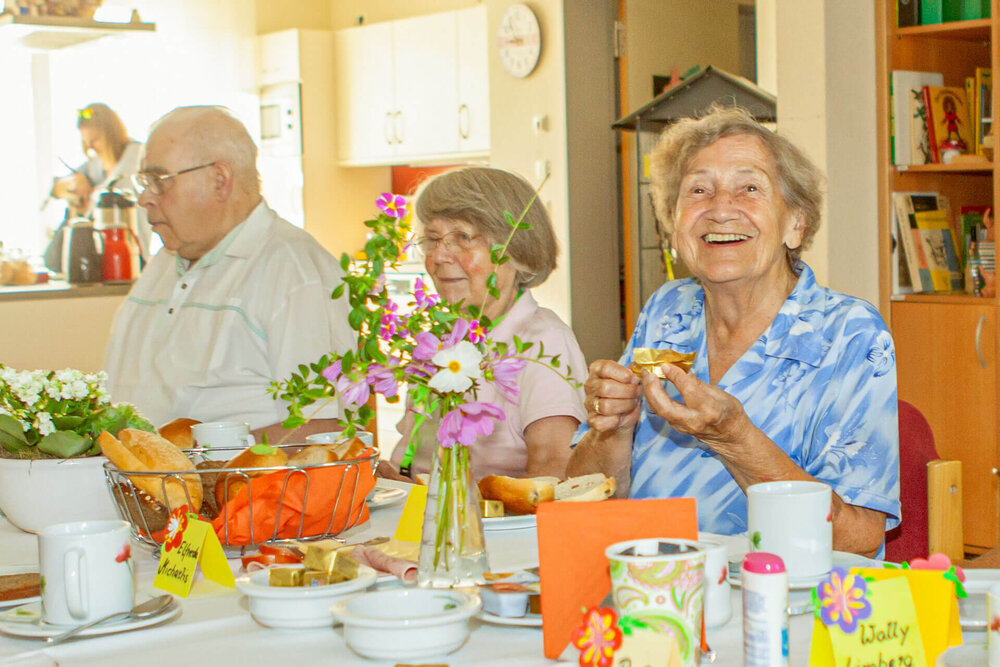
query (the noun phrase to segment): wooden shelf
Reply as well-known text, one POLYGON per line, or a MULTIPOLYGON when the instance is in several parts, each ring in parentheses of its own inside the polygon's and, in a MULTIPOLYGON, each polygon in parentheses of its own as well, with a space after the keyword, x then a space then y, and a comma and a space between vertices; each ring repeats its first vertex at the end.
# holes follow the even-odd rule
POLYGON ((896 167, 897 171, 901 173, 913 172, 922 173, 965 173, 974 172, 991 173, 993 170, 993 162, 974 163, 942 164, 931 164, 900 166, 896 167))
POLYGON ((99 22, 82 18, 51 16, 25 16, 3 13, 0 17, 0 42, 11 40, 18 42, 21 46, 37 50, 54 50, 68 47, 113 35, 155 31, 155 23, 132 22, 128 23, 99 22))
POLYGON ((962 292, 941 292, 939 293, 920 293, 900 295, 896 295, 892 297, 892 302, 923 303, 931 303, 938 304, 987 306, 996 304, 996 298, 978 297, 962 292))
POLYGON ((905 37, 924 38, 942 38, 975 41, 990 41, 991 19, 979 19, 977 20, 958 21, 936 24, 897 28, 896 33, 897 38, 905 37))

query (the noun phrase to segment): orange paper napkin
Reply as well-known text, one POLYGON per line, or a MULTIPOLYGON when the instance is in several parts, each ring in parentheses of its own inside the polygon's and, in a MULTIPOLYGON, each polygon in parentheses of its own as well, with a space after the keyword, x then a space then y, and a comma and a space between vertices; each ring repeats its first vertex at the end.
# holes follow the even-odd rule
POLYGON ((571 632, 582 623, 584 610, 601 603, 612 590, 605 547, 620 541, 656 537, 698 540, 696 501, 692 498, 638 500, 610 500, 599 502, 553 502, 540 504, 537 514, 537 527, 543 627, 544 654, 547 658, 557 659, 571 640, 571 632))

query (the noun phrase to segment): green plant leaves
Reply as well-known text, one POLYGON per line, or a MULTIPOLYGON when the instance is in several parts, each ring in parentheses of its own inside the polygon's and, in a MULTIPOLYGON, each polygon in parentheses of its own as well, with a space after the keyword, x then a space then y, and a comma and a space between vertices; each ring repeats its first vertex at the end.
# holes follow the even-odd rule
POLYGON ((8 452, 16 452, 30 445, 19 422, 9 415, 0 415, 0 443, 8 452))
POLYGON ((92 447, 94 441, 89 437, 66 431, 56 431, 41 438, 37 446, 39 451, 56 457, 69 458, 82 454, 92 447))

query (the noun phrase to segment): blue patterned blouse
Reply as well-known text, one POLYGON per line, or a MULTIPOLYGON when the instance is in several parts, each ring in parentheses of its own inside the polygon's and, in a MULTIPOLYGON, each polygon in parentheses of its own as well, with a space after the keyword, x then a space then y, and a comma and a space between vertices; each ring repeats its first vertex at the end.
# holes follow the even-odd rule
MULTIPOLYGON (((893 341, 879 313, 869 303, 817 285, 812 270, 801 261, 795 266, 799 281, 770 326, 723 377, 717 386, 740 400, 749 418, 806 472, 829 485, 845 502, 888 513, 887 530, 900 523, 896 373, 893 341)), ((696 497, 700 530, 723 534, 738 534, 747 530, 746 496, 717 455, 694 437, 674 431, 644 403, 633 441, 631 498, 696 497)), ((690 279, 669 281, 651 297, 643 309, 620 363, 629 364, 635 347, 664 348, 698 353, 692 372, 704 382, 709 382, 703 288, 690 279)), ((676 388, 668 381, 663 385, 674 400, 680 400, 676 388)), ((577 442, 588 429, 585 423, 575 436, 577 442)))

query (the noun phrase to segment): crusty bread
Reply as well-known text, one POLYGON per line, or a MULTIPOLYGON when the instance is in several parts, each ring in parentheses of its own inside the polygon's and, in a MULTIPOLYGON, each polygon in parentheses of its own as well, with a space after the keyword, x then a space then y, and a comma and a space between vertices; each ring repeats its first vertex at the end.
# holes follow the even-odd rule
MULTIPOLYGON (((225 464, 224 469, 245 469, 283 467, 288 465, 288 455, 281 449, 272 447, 269 453, 257 453, 253 451, 257 446, 253 446, 246 449, 225 464)), ((234 498, 247 483, 247 479, 257 477, 274 471, 266 470, 246 470, 246 473, 221 473, 216 482, 214 491, 217 504, 220 509, 230 500, 234 498)))
POLYGON ((612 496, 616 490, 615 478, 608 477, 601 473, 594 473, 570 478, 560 483, 555 486, 555 501, 583 502, 604 500, 612 496))
MULTIPOLYGON (((194 470, 194 465, 175 444, 157 434, 135 429, 123 429, 117 438, 105 431, 100 434, 98 442, 103 454, 119 469, 125 471, 142 471, 169 472, 194 470)), ((198 474, 179 476, 129 476, 129 480, 140 490, 148 494, 170 511, 187 504, 193 512, 200 509, 203 497, 202 483, 198 474)))
POLYGON ((312 445, 304 448, 289 458, 288 465, 293 466, 301 466, 316 465, 334 462, 338 460, 335 453, 326 445, 312 445))
POLYGON ((177 418, 161 426, 158 431, 161 436, 174 444, 181 449, 190 449, 195 447, 194 438, 191 430, 191 426, 201 423, 200 421, 188 418, 177 418))
POLYGON ((505 510, 510 513, 531 514, 536 513, 539 503, 553 501, 555 485, 559 482, 557 477, 515 478, 498 475, 487 475, 480 480, 478 484, 482 498, 488 500, 498 500, 504 503, 505 510))
POLYGON ((39 573, 25 573, 23 574, 0 575, 0 602, 1 602, 40 596, 40 577, 39 573))

